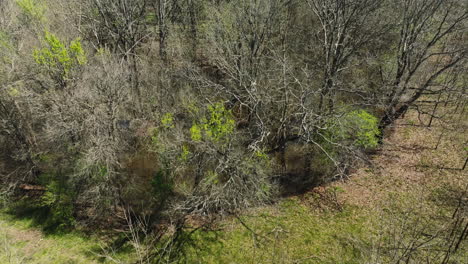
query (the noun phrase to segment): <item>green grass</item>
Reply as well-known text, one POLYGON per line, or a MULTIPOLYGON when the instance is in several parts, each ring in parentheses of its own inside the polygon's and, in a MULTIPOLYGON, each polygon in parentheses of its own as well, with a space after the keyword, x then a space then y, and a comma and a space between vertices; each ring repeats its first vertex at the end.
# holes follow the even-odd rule
MULTIPOLYGON (((17 218, 4 212, 0 212, 0 263, 11 264, 15 263, 28 264, 73 264, 116 263, 99 256, 102 252, 101 243, 95 238, 88 237, 78 232, 61 233, 53 234, 45 234, 36 228, 36 224, 33 219, 23 218, 17 218)), ((120 254, 115 254, 111 257, 118 259, 126 259, 130 256, 125 252, 120 254)))
POLYGON ((369 224, 372 218, 367 212, 355 207, 346 207, 341 211, 315 212, 295 199, 286 199, 275 207, 260 209, 254 212, 230 220, 224 221, 221 227, 222 232, 214 232, 208 233, 204 231, 195 233, 193 245, 204 245, 203 247, 195 246, 189 250, 188 263, 363 263, 365 252, 369 246, 361 241, 369 241, 373 234, 369 224), (248 227, 244 226, 241 221, 248 227))

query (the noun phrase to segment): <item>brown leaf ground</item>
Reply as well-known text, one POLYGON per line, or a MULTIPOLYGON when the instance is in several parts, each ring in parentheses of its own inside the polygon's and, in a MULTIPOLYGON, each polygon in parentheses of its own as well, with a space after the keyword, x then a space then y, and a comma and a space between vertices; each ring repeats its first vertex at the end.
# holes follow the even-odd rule
POLYGON ((463 118, 454 126, 450 126, 442 120, 436 120, 430 128, 420 124, 417 115, 414 111, 408 114, 404 120, 398 120, 395 125, 394 130, 386 139, 381 149, 371 159, 373 165, 360 168, 346 180, 331 184, 343 189, 339 196, 340 202, 361 206, 368 206, 372 207, 379 206, 381 202, 387 199, 389 193, 403 194, 419 192, 423 193, 427 190, 433 189, 442 184, 454 184, 460 187, 468 183, 468 172, 461 170, 467 154, 465 150, 468 134, 466 134, 467 118, 463 118))

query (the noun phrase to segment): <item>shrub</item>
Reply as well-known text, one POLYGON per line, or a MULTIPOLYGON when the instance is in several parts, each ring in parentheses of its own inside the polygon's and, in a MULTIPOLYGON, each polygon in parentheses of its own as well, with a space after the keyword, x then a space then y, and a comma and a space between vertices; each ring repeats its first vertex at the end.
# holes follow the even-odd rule
POLYGON ((56 79, 62 80, 67 80, 72 69, 78 66, 86 64, 87 60, 86 56, 82 47, 80 39, 76 39, 70 42, 68 47, 53 34, 46 31, 44 36, 45 46, 41 49, 34 49, 33 55, 36 63, 47 68, 48 72, 56 79))
POLYGON ((54 174, 42 174, 39 179, 42 184, 46 186, 46 191, 41 197, 40 206, 48 211, 47 217, 44 223, 44 229, 65 230, 74 226, 75 220, 73 215, 74 211, 73 200, 73 193, 68 186, 68 182, 64 179, 60 179, 54 174))
POLYGON ((229 136, 234 132, 235 125, 235 121, 231 112, 225 108, 222 103, 216 103, 207 107, 208 112, 206 117, 201 118, 200 122, 194 123, 190 129, 191 139, 194 141, 200 141, 203 139, 203 135, 205 135, 205 139, 217 142, 227 141, 229 136))
POLYGON ((356 146, 361 147, 368 149, 374 148, 378 146, 378 136, 380 135, 380 131, 378 128, 378 118, 364 110, 361 109, 352 111, 342 116, 338 121, 338 126, 333 127, 332 132, 332 137, 340 141, 351 141, 351 144, 356 146))
POLYGON ((202 137, 202 130, 200 126, 194 123, 190 129, 191 139, 194 141, 201 141, 202 137))
POLYGON ((168 196, 172 191, 173 187, 173 185, 171 181, 170 172, 168 169, 161 169, 155 173, 151 182, 153 193, 154 199, 155 197, 158 201, 163 202, 168 196))
POLYGON ((217 141, 223 140, 227 138, 234 130, 235 124, 232 114, 229 110, 225 109, 224 105, 221 103, 216 103, 216 104, 208 106, 209 117, 202 120, 203 127, 207 136, 211 139, 217 141))
POLYGON ((165 113, 161 119, 161 123, 164 128, 174 128, 174 118, 172 114, 170 113, 165 113))
POLYGON ((59 184, 57 181, 53 181, 47 185, 47 190, 41 198, 41 205, 49 209, 50 214, 45 224, 45 228, 51 228, 61 230, 67 229, 73 227, 75 220, 73 216, 74 208, 71 193, 64 189, 63 184, 59 184))
POLYGON ((231 150, 223 157, 217 157, 218 161, 210 166, 206 164, 202 175, 203 179, 194 189, 192 193, 186 197, 186 199, 180 207, 191 212, 200 214, 215 213, 230 213, 267 202, 275 191, 270 181, 271 171, 270 161, 258 156, 254 153, 249 154, 244 151, 231 150))

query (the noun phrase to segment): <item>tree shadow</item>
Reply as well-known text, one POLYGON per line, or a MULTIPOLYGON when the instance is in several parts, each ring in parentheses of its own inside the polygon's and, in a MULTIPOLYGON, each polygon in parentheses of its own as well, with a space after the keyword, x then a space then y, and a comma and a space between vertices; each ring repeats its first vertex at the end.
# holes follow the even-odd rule
POLYGON ((13 220, 21 221, 22 220, 30 220, 29 226, 35 228, 39 229, 46 235, 64 235, 69 233, 73 231, 71 223, 63 223, 54 218, 50 208, 42 206, 35 201, 28 199, 22 199, 13 203, 13 204, 6 208, 5 213, 13 220))

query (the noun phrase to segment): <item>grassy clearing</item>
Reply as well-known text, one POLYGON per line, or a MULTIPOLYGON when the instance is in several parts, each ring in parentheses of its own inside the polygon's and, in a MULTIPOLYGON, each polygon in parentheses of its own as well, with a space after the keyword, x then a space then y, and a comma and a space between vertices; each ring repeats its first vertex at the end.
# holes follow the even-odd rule
POLYGON ((202 248, 192 248, 189 263, 362 263, 364 255, 362 249, 369 246, 360 244, 364 237, 372 236, 371 229, 367 228, 372 218, 360 209, 355 207, 347 207, 339 211, 318 212, 303 204, 299 199, 291 198, 283 201, 274 207, 264 208, 225 222, 220 227, 223 231, 209 234, 202 232, 197 233, 195 237, 195 244, 206 246, 202 248))
POLYGON ((83 234, 75 232, 67 233, 45 234, 38 229, 36 223, 31 219, 24 218, 20 219, 14 217, 1 211, 0 216, 0 263, 11 264, 66 264, 123 263, 122 260, 128 259, 131 255, 126 252, 120 252, 118 255, 111 252, 104 252, 102 247, 103 243, 98 242, 98 239, 87 237, 83 234))
POLYGON ((0 263, 80 263, 97 263, 93 255, 93 251, 98 245, 88 239, 75 234, 50 235, 46 236, 38 230, 31 228, 31 224, 30 220, 21 220, 13 219, 6 214, 2 214, 0 220, 0 236, 2 240, 0 243, 1 247, 0 254, 0 263))

